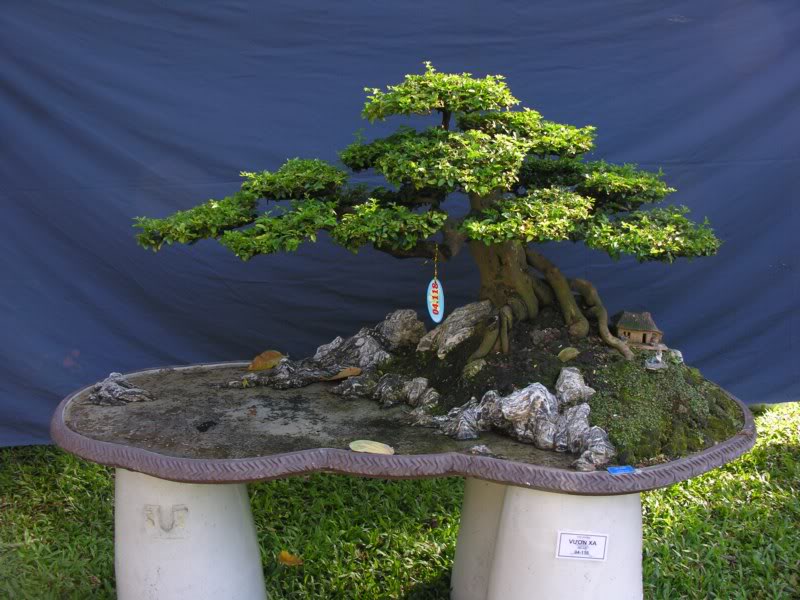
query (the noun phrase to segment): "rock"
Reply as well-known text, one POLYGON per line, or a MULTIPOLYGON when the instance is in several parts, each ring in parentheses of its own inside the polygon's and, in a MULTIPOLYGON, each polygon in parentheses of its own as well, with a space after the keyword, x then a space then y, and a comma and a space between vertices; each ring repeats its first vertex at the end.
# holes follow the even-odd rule
POLYGON ((555 450, 555 437, 557 425, 553 421, 545 419, 539 419, 536 424, 533 443, 538 448, 545 450, 555 450))
POLYGON ((561 362, 567 362, 575 358, 580 354, 579 350, 573 347, 567 347, 559 352, 558 357, 561 362))
POLYGON ((684 363, 684 359, 681 351, 676 349, 671 349, 670 352, 673 361, 677 364, 682 364, 684 363))
POLYGON ((312 360, 322 367, 339 366, 337 372, 346 367, 357 367, 364 369, 375 367, 392 357, 386 350, 372 329, 364 327, 357 334, 345 340, 339 338, 328 344, 319 347, 312 360))
POLYGON ((584 435, 581 458, 589 460, 597 467, 603 466, 607 464, 613 459, 616 454, 615 448, 611 443, 605 430, 597 426, 593 426, 584 435))
POLYGON ((477 445, 471 447, 467 452, 474 455, 489 456, 493 456, 493 452, 489 448, 488 446, 484 445, 477 445))
POLYGON ((479 406, 474 398, 462 407, 448 413, 449 419, 444 425, 443 430, 445 434, 458 440, 478 439, 479 435, 478 421, 479 419, 479 406))
POLYGON ((579 401, 583 401, 587 400, 595 394, 596 390, 586 385, 583 377, 579 369, 575 367, 566 367, 561 369, 560 375, 556 384, 556 394, 561 403, 566 404, 570 404, 579 401))
POLYGON ((384 375, 379 380, 375 392, 376 399, 380 401, 383 406, 390 407, 405 402, 407 398, 407 384, 411 382, 408 378, 402 375, 389 373, 384 375))
POLYGON ((438 405, 441 396, 434 388, 430 387, 419 397, 418 403, 418 407, 423 408, 429 409, 433 407, 438 405))
POLYGON ((339 336, 330 342, 318 347, 313 357, 295 361, 283 357, 278 364, 268 371, 259 372, 258 377, 244 376, 241 380, 229 382, 226 386, 236 388, 262 385, 282 389, 303 387, 312 383, 329 380, 338 376, 349 369, 373 370, 392 357, 389 351, 406 346, 413 346, 424 332, 424 325, 418 320, 413 310, 401 310, 388 314, 386 319, 373 328, 363 327, 357 334, 346 339, 339 336))
POLYGON ((414 407, 419 406, 419 400, 428 389, 429 387, 429 383, 427 379, 423 377, 416 377, 405 383, 404 389, 405 401, 410 405, 414 407))
POLYGON ((531 332, 531 340, 534 345, 540 345, 548 342, 559 337, 559 330, 554 328, 547 328, 543 329, 537 329, 531 332))
POLYGON ((485 299, 485 301, 473 303, 457 308, 438 326, 423 336, 417 346, 417 351, 423 352, 434 351, 440 359, 464 342, 481 333, 486 322, 493 310, 491 302, 485 299))
POLYGON ((658 371, 662 370, 667 369, 669 365, 663 360, 663 355, 660 349, 656 351, 654 356, 650 357, 645 360, 645 369, 652 371, 658 371))
POLYGON ((386 340, 388 349, 393 351, 407 347, 412 347, 417 345, 422 337, 426 334, 426 328, 423 322, 419 320, 416 311, 409 309, 395 311, 386 316, 384 320, 375 327, 375 332, 381 336, 386 340))
POLYGON ((359 376, 353 377, 346 379, 330 390, 332 393, 340 395, 346 399, 373 398, 377 387, 378 379, 374 371, 370 371, 359 376))
POLYGON ((472 379, 485 367, 487 363, 485 359, 478 359, 470 362, 465 366, 462 372, 462 376, 467 379, 472 379))
POLYGON ((136 387, 125 379, 123 374, 115 372, 111 372, 108 377, 94 386, 87 400, 88 403, 103 405, 121 405, 133 402, 141 402, 154 400, 154 398, 150 393, 143 389, 136 387))
POLYGON ((583 446, 584 438, 590 427, 588 419, 591 410, 589 404, 584 403, 570 407, 566 412, 561 414, 558 420, 555 438, 555 451, 564 452, 568 451, 574 453, 580 452, 583 446))
POLYGON ((538 430, 540 432, 539 440, 544 447, 552 448, 555 431, 555 425, 558 419, 558 400, 541 383, 535 383, 504 397, 492 390, 485 394, 478 405, 476 428, 481 431, 493 428, 504 432, 521 441, 536 443, 538 430), (539 425, 539 421, 547 421, 553 424, 552 428, 548 425, 539 425))
MULTIPOLYGON (((573 462, 572 465, 576 470, 583 472, 591 472, 596 470, 596 466, 592 463, 590 459, 583 455, 579 459, 573 462)), ((588 455, 591 453, 584 453, 588 455)))

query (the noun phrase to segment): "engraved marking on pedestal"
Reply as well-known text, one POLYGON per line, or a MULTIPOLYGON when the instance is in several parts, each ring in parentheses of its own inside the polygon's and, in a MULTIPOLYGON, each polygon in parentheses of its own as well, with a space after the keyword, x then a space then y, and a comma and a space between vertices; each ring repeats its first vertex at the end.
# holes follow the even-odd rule
POLYGON ((146 528, 152 537, 167 539, 182 539, 186 537, 185 527, 189 508, 185 505, 173 505, 168 508, 157 505, 145 505, 144 510, 146 528))

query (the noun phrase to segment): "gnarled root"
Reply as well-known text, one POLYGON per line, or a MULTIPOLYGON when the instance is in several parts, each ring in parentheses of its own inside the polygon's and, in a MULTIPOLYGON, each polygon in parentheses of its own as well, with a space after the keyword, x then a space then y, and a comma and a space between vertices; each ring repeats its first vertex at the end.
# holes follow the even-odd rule
POLYGON ((589 330, 589 322, 580 310, 567 280, 557 267, 545 257, 528 247, 525 251, 528 264, 543 274, 553 291, 571 335, 577 337, 587 337, 589 330))
POLYGON ((493 349, 498 340, 500 331, 500 319, 496 315, 489 323, 485 331, 481 342, 478 348, 469 357, 467 363, 484 357, 490 353, 493 349))
POLYGON ((632 360, 634 356, 627 343, 611 334, 608 327, 608 313, 602 302, 596 289, 589 281, 582 279, 571 279, 569 283, 572 289, 579 293, 589 307, 588 312, 597 318, 600 337, 607 345, 615 349, 624 356, 626 360, 632 360))

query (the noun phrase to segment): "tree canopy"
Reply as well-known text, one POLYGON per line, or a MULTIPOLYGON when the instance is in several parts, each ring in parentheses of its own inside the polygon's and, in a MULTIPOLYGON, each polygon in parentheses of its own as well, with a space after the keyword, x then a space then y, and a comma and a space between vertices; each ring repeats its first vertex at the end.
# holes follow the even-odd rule
POLYGON ((423 130, 401 125, 394 134, 369 141, 359 138, 339 153, 340 162, 353 173, 371 170, 383 176, 387 185, 373 187, 352 183, 347 170, 318 159, 292 158, 275 171, 243 172, 241 188, 231 195, 161 218, 136 218, 139 244, 157 251, 165 244, 190 243, 213 237, 244 261, 261 254, 296 250, 302 242, 316 241, 319 231, 327 231, 334 242, 354 251, 368 244, 397 256, 431 256, 433 242, 444 243, 457 238, 492 244, 561 241, 582 242, 615 258, 627 254, 644 261, 713 255, 721 245, 706 221, 699 223, 689 220, 685 206, 651 207, 675 191, 664 182, 662 173, 645 171, 632 164, 616 165, 584 158, 593 149, 595 128, 546 121, 535 109, 514 109, 519 104, 500 75, 445 74, 426 64, 424 73, 407 75, 401 83, 383 89, 369 88, 362 116, 371 122, 397 116, 437 114, 436 122, 423 130), (461 220, 450 219, 440 205, 451 193, 467 194, 472 210, 461 220), (290 201, 265 212, 259 212, 259 201, 290 201))

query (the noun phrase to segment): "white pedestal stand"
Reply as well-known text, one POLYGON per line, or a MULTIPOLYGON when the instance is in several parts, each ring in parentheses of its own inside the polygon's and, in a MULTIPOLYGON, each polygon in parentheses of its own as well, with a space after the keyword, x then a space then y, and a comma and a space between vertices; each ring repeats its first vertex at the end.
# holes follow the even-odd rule
POLYGON ((582 496, 562 494, 494 484, 467 479, 461 525, 452 580, 451 600, 527 600, 563 598, 582 600, 613 598, 617 600, 640 600, 643 596, 642 573, 642 524, 640 494, 613 496, 582 496), (580 558, 571 557, 582 553, 585 541, 587 556, 580 558), (561 558, 556 557, 561 536, 561 558), (590 534, 594 537, 577 536, 568 534, 590 534))
POLYGON ((118 599, 126 600, 267 600, 258 544, 245 484, 197 484, 177 483, 118 468, 116 472, 115 511, 115 567, 118 599))

